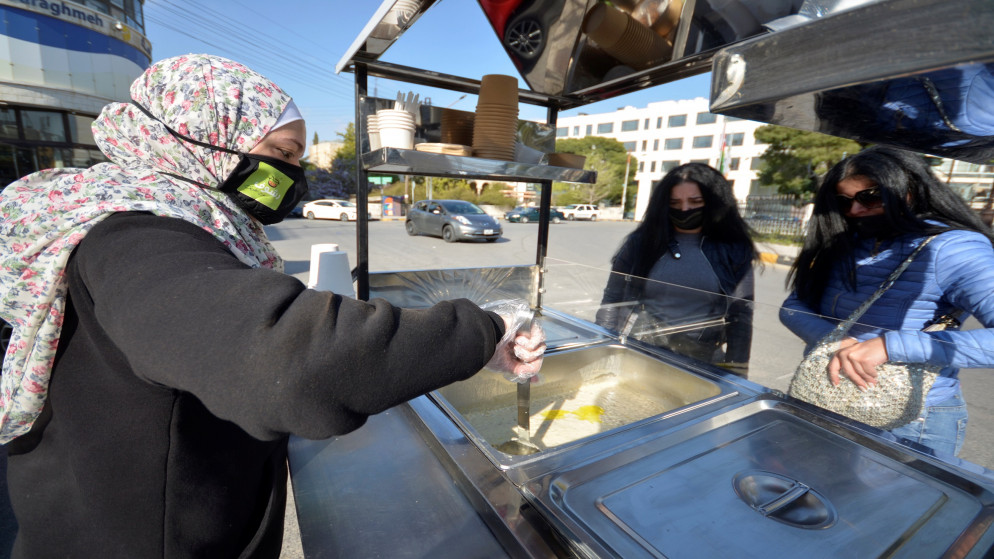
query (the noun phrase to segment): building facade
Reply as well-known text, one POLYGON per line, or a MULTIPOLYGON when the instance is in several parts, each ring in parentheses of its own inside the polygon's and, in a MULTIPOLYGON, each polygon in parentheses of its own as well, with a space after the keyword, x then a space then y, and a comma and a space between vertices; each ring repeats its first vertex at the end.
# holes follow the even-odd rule
POLYGON ((672 168, 684 163, 699 162, 723 168, 737 199, 743 202, 748 195, 767 193, 758 186, 757 174, 766 145, 756 143, 753 133, 762 123, 719 115, 708 112, 708 100, 704 98, 649 103, 645 108, 625 107, 612 113, 584 114, 559 117, 557 124, 557 139, 580 138, 587 136, 599 136, 617 139, 638 162, 634 184, 629 185, 628 196, 636 196, 635 217, 640 220, 646 208, 653 184, 672 168))
POLYGON ((128 100, 130 84, 151 64, 151 45, 144 35, 143 0, 80 0, 76 2, 44 0, 0 0, 0 113, 0 188, 23 176, 41 169, 57 167, 86 167, 106 159, 95 145, 91 130, 93 120, 107 103, 128 100))
POLYGON ((330 170, 338 150, 342 148, 344 144, 341 142, 326 141, 311 145, 308 150, 307 160, 320 169, 330 170))

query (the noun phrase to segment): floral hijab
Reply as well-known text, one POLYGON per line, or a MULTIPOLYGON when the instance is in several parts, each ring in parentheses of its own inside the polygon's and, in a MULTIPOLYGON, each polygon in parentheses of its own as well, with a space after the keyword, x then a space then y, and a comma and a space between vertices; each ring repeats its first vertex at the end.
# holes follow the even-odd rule
POLYGON ((69 168, 44 170, 22 178, 0 191, 0 317, 14 328, 4 360, 0 390, 0 445, 28 432, 44 406, 63 321, 67 291, 64 272, 70 254, 92 227, 114 212, 139 211, 185 220, 211 233, 245 265, 282 270, 283 263, 265 235, 262 225, 240 210, 226 195, 177 178, 181 177, 216 188, 236 166, 239 156, 176 139, 165 126, 199 141, 244 152, 253 148, 270 130, 290 101, 290 97, 268 80, 244 66, 223 58, 205 55, 188 55, 158 61, 131 85, 131 99, 146 108, 159 122, 130 103, 109 103, 92 126, 96 143, 110 160, 87 169, 69 168))

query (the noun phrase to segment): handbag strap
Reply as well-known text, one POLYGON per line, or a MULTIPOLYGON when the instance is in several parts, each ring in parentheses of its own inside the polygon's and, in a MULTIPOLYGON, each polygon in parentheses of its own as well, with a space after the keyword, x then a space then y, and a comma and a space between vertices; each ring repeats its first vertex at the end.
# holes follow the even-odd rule
POLYGON ((871 296, 852 312, 848 318, 837 325, 833 333, 841 338, 866 311, 873 304, 889 289, 917 256, 935 236, 929 236, 922 241, 911 253, 907 258, 898 265, 895 269, 871 296))

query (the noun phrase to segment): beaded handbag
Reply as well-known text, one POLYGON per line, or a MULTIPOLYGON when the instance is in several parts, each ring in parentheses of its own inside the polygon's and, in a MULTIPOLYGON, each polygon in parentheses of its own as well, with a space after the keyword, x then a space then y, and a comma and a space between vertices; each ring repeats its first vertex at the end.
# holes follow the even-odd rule
MULTIPOLYGON (((812 404, 878 428, 889 430, 905 425, 920 417, 924 407, 925 397, 935 381, 942 367, 919 363, 898 363, 889 361, 876 367, 877 383, 864 391, 842 374, 838 386, 832 385, 828 372, 828 365, 851 327, 878 298, 894 283, 932 238, 928 237, 891 274, 870 298, 865 301, 846 319, 821 340, 799 365, 790 383, 789 395, 812 404)), ((942 327, 926 329, 933 331, 942 327)))

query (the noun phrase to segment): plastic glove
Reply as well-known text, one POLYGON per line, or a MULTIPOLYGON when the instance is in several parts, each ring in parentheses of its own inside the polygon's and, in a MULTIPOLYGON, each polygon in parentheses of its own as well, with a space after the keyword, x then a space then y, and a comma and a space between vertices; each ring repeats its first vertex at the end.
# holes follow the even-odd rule
POLYGON ((533 320, 534 312, 523 300, 502 300, 486 304, 483 308, 497 313, 505 321, 505 332, 486 368, 500 373, 513 382, 522 383, 535 376, 541 368, 546 347, 544 331, 537 320, 533 320), (524 330, 530 322, 530 330, 524 330))

